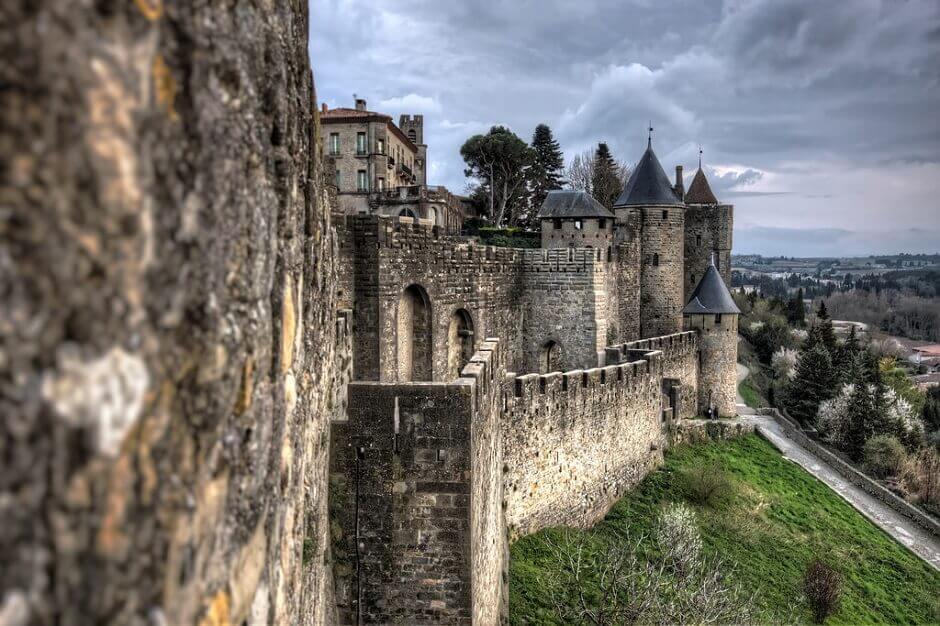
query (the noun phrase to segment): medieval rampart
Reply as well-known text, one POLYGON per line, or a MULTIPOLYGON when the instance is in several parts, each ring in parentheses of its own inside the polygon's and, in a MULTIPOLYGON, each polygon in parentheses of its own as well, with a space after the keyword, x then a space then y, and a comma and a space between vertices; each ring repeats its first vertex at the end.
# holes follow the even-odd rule
POLYGON ((597 365, 600 348, 620 338, 619 325, 623 316, 618 309, 617 289, 626 270, 614 259, 614 252, 603 249, 526 250, 475 245, 442 235, 441 230, 421 220, 367 216, 336 216, 341 257, 355 270, 340 277, 339 301, 355 310, 354 372, 357 380, 405 381, 410 379, 453 380, 460 370, 455 348, 448 343, 455 335, 452 325, 462 320, 473 337, 499 336, 509 368, 524 371, 545 371, 544 355, 549 344, 558 345, 557 370, 597 365), (407 316, 409 329, 419 328, 409 346, 400 326, 407 316))
POLYGON ((394 622, 448 624, 467 623, 498 624, 506 606, 506 543, 501 506, 501 444, 499 418, 506 376, 497 340, 485 341, 457 381, 450 383, 405 383, 355 382, 349 385, 348 422, 333 424, 331 452, 331 516, 343 532, 334 534, 333 550, 336 560, 337 598, 341 622, 389 623, 394 622))
MULTIPOLYGON (((631 342, 615 348, 620 351, 623 359, 635 358, 645 352, 661 352, 662 356, 663 393, 670 401, 669 406, 673 411, 672 417, 683 418, 690 418, 698 415, 698 384, 700 371, 699 348, 700 339, 695 331, 685 332, 631 342)), ((612 362, 610 355, 612 350, 608 348, 608 362, 612 362)))
POLYGON ((660 376, 663 355, 651 352, 643 360, 591 369, 541 375, 531 374, 514 378, 502 424, 506 518, 511 538, 520 536, 548 526, 567 525, 588 526, 604 515, 611 505, 661 460, 662 436, 660 376))

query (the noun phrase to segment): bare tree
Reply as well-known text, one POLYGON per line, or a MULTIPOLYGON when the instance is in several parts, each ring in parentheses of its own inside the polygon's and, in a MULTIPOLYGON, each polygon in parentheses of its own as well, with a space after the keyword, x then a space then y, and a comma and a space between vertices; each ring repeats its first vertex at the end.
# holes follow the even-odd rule
POLYGON ((697 549, 688 549, 690 545, 698 546, 702 542, 692 513, 684 514, 679 505, 666 510, 661 517, 672 516, 673 520, 660 520, 656 527, 663 536, 655 539, 644 536, 634 540, 627 538, 611 542, 603 541, 595 534, 573 533, 565 529, 560 540, 549 539, 549 547, 557 564, 543 581, 549 591, 553 610, 562 623, 601 626, 629 624, 665 624, 749 623, 755 620, 755 594, 748 595, 741 587, 730 582, 730 568, 719 559, 708 559, 697 549), (646 545, 658 545, 663 556, 650 559, 643 556, 646 545), (679 533, 685 540, 670 542, 679 533))
MULTIPOLYGON (((577 155, 576 154, 566 169, 564 175, 571 189, 582 190, 587 192, 593 194, 592 182, 594 178, 595 160, 595 155, 593 151, 589 150, 577 155)), ((627 164, 617 160, 616 165, 619 178, 625 185, 631 173, 631 167, 627 164)))

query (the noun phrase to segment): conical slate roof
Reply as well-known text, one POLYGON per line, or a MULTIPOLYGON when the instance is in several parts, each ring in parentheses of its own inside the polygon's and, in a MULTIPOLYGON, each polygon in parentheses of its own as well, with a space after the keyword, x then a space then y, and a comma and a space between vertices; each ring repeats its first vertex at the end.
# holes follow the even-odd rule
POLYGON ((694 176, 688 191, 685 196, 685 202, 688 204, 718 204, 718 200, 713 193, 703 171, 700 167, 694 176))
POLYGON ((711 263, 690 297, 689 301, 683 310, 683 314, 740 314, 740 310, 736 305, 729 291, 716 267, 711 263))
POLYGON ((541 219, 562 218, 614 218, 615 216, 587 192, 579 190, 550 190, 538 212, 537 217, 541 219))
POLYGON ((650 142, 645 153, 637 164, 621 195, 614 204, 614 207, 636 205, 681 204, 682 200, 678 198, 666 174, 652 149, 650 142))

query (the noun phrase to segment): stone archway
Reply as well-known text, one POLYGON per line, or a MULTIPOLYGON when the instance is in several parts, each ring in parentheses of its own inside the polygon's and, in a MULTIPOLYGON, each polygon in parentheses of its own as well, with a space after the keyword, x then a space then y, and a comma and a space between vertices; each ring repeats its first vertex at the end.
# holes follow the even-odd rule
POLYGON ((431 303, 425 289, 419 285, 413 284, 405 289, 399 299, 397 329, 398 379, 401 382, 432 380, 432 354, 431 303))
POLYGON ((461 308, 454 311, 450 318, 448 336, 448 379, 452 380, 458 378, 465 365, 470 361, 474 352, 474 327, 472 317, 466 309, 461 308))
POLYGON ((557 371, 561 371, 562 367, 561 362, 561 345, 557 342, 553 340, 549 340, 541 347, 539 358, 539 373, 545 373, 557 371))

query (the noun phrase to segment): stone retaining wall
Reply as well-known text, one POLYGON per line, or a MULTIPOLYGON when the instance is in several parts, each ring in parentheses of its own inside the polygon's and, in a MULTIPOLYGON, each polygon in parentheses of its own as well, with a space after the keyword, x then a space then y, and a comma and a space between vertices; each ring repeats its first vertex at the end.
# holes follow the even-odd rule
POLYGON ((905 501, 806 435, 793 420, 784 415, 775 408, 761 408, 760 414, 772 417, 780 426, 787 436, 827 463, 840 475, 851 483, 934 535, 940 538, 940 522, 905 501))

